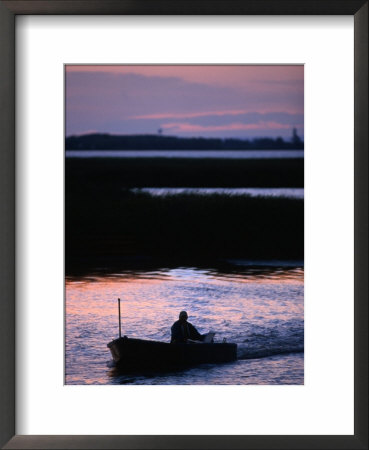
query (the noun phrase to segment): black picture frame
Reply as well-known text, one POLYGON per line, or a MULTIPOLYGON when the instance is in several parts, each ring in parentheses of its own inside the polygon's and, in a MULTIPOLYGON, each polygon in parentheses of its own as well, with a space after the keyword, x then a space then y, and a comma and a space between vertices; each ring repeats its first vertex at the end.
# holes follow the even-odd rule
POLYGON ((93 449, 98 448, 121 449, 222 449, 368 449, 368 1, 360 0, 139 0, 0 0, 0 356, 0 445, 7 449, 93 449), (354 307, 355 332, 354 367, 354 435, 344 436, 247 436, 131 436, 19 436, 15 435, 15 326, 15 297, 16 289, 15 266, 15 224, 15 163, 15 16, 21 14, 78 14, 167 15, 171 14, 202 15, 354 15, 355 102, 354 159, 355 170, 354 227, 354 307))

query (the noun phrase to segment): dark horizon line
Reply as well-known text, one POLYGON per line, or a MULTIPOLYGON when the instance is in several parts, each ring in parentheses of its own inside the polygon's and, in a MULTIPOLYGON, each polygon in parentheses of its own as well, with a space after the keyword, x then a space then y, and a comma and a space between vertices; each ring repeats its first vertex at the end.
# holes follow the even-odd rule
MULTIPOLYGON (((149 137, 152 138, 173 139, 190 140, 194 139, 209 140, 222 140, 251 141, 264 139, 277 140, 284 140, 288 142, 292 141, 293 137, 287 138, 280 136, 270 137, 272 136, 241 137, 237 137, 225 136, 221 137, 215 136, 190 136, 168 135, 151 133, 129 134, 119 133, 105 132, 101 132, 98 131, 94 132, 89 132, 78 134, 71 134, 65 137, 65 139, 78 138, 97 136, 107 136, 117 138, 121 137, 124 138, 149 137)), ((301 142, 305 141, 297 135, 301 142)))
POLYGON ((65 150, 174 150, 221 150, 225 151, 230 150, 304 150, 304 142, 297 134, 296 129, 293 129, 292 137, 286 141, 281 137, 274 138, 264 137, 250 139, 230 138, 181 137, 177 136, 164 136, 160 133, 156 134, 114 135, 107 133, 94 133, 77 136, 70 136, 65 138, 65 150))
POLYGON ((282 137, 274 138, 270 138, 266 137, 262 138, 247 139, 231 138, 195 138, 171 136, 164 136, 160 133, 155 135, 112 135, 108 133, 94 133, 78 136, 65 137, 65 150, 103 150, 107 149, 114 150, 225 150, 275 150, 287 149, 291 150, 304 149, 304 143, 297 134, 294 128, 291 140, 285 141, 282 137))

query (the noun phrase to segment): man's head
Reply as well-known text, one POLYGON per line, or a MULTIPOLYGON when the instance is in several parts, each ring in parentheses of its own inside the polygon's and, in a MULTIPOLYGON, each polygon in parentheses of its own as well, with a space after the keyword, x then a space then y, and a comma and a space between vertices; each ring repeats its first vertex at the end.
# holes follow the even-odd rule
POLYGON ((179 319, 182 321, 186 321, 188 317, 187 312, 185 311, 181 311, 179 315, 179 319))

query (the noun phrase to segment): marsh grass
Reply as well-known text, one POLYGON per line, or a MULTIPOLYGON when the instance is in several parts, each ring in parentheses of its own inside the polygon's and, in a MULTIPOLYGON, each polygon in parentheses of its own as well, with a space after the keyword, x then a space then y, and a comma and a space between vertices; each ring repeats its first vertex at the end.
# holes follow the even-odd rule
POLYGON ((66 158, 65 175, 65 210, 66 268, 79 264, 85 265, 102 263, 106 265, 142 258, 159 258, 166 261, 195 261, 234 257, 258 259, 303 259, 304 245, 304 201, 297 199, 243 196, 183 194, 171 196, 155 197, 141 192, 133 193, 129 188, 146 187, 303 187, 303 160, 277 160, 177 159, 158 158, 132 159, 80 159, 66 158))
POLYGON ((114 186, 118 188, 145 187, 300 187, 304 187, 304 160, 300 158, 294 159, 223 159, 157 158, 87 158, 83 159, 73 158, 66 158, 66 181, 67 189, 69 184, 88 185, 93 189, 100 187, 114 186))
POLYGON ((148 194, 127 191, 111 192, 105 190, 95 191, 85 195, 69 195, 66 199, 66 255, 67 265, 80 260, 119 258, 123 259, 136 256, 155 257, 173 260, 194 260, 236 257, 259 259, 303 259, 304 243, 304 210, 303 201, 294 199, 240 196, 183 194, 163 197, 153 197, 148 194))

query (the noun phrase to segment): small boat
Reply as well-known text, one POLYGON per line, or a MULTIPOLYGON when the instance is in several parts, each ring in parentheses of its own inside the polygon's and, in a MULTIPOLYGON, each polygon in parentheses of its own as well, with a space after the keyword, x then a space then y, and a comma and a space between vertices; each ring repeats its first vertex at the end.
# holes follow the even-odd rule
POLYGON ((237 344, 233 343, 174 343, 176 344, 148 340, 129 338, 125 336, 114 340, 107 344, 111 352, 113 359, 119 369, 132 371, 137 369, 142 370, 155 370, 172 369, 192 366, 205 363, 225 363, 237 360, 237 344))
POLYGON ((121 335, 121 313, 120 300, 118 297, 119 331, 119 338, 113 340, 106 345, 110 350, 114 361, 118 369, 126 371, 145 370, 163 370, 181 368, 207 363, 213 364, 230 362, 237 360, 237 344, 224 342, 215 344, 212 340, 214 333, 208 333, 212 342, 206 342, 190 341, 186 343, 169 343, 149 340, 130 338, 121 335))

